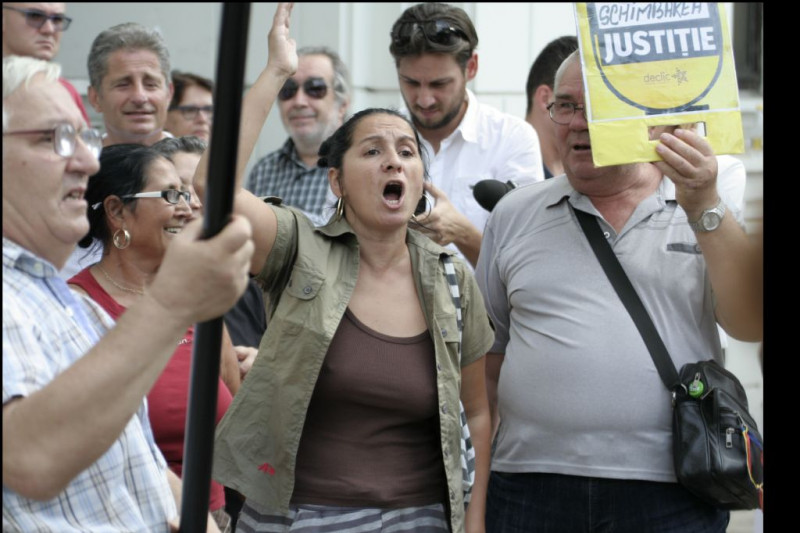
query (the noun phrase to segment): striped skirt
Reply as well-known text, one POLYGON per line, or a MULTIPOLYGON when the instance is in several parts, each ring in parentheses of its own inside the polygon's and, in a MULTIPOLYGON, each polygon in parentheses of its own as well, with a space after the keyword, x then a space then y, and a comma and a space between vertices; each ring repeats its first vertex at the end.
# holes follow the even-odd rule
POLYGON ((263 514, 245 502, 237 523, 236 533, 282 533, 286 532, 311 533, 393 533, 413 532, 418 533, 446 533, 450 532, 448 519, 443 504, 397 509, 358 508, 311 505, 291 506, 287 516, 263 514))

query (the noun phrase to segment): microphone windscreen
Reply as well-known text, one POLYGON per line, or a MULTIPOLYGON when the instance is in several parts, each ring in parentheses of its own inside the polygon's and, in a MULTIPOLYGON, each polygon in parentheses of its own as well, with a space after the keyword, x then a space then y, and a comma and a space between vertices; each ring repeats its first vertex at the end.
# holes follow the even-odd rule
POLYGON ((507 193, 515 187, 511 182, 506 183, 493 179, 487 179, 477 182, 473 188, 473 195, 476 201, 486 210, 491 212, 500 199, 507 193))

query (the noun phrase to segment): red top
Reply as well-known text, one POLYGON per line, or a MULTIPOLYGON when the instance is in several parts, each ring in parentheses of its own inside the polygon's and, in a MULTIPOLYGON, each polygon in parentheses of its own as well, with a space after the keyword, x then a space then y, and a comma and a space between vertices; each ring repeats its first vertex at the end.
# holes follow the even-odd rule
MULTIPOLYGON (((149 417, 156 442, 171 469, 181 478, 186 418, 187 414, 194 327, 192 325, 187 331, 162 373, 147 396, 149 417)), ((87 268, 69 279, 69 283, 81 288, 116 320, 125 312, 126 308, 117 303, 102 287, 87 268)), ((220 421, 232 401, 232 394, 220 378, 218 385, 218 393, 216 423, 220 421)), ((213 511, 222 508, 225 503, 224 487, 212 479, 210 493, 209 511, 213 511)))
POLYGON ((64 87, 68 90, 79 109, 87 125, 87 126, 91 126, 91 121, 83 103, 82 97, 80 95, 77 90, 70 82, 63 78, 58 79, 64 87))

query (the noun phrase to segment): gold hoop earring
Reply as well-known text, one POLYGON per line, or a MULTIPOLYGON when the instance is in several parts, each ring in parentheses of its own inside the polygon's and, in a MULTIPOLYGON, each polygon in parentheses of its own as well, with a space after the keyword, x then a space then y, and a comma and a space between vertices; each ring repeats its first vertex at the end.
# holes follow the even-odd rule
POLYGON ((130 234, 127 229, 121 228, 116 231, 113 236, 112 240, 115 247, 121 250, 127 248, 131 242, 131 238, 130 234))
POLYGON ((343 197, 340 196, 337 201, 336 208, 336 216, 338 220, 344 216, 344 206, 343 197))

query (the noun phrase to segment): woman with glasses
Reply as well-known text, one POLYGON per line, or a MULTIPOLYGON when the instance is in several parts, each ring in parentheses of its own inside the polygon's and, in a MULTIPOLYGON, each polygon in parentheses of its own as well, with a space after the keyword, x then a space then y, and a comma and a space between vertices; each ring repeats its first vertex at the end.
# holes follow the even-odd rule
POLYGON ((173 97, 170 104, 164 129, 176 137, 195 136, 207 142, 209 141, 213 119, 213 82, 209 79, 195 74, 173 71, 171 75, 174 87, 173 97))
MULTIPOLYGON (((181 180, 174 164, 149 146, 131 144, 119 144, 103 148, 100 158, 100 171, 91 177, 85 195, 89 208, 90 233, 79 243, 84 248, 96 241, 103 244, 103 253, 99 262, 81 271, 69 280, 71 287, 88 295, 116 319, 139 300, 158 271, 170 242, 194 216, 193 209, 199 209, 200 203, 181 180)), ((194 331, 194 327, 190 327, 148 395, 148 412, 155 439, 169 466, 179 477, 182 473, 183 453, 194 331)), ((221 419, 239 385, 238 365, 229 338, 225 337, 217 399, 217 422, 221 419)), ((224 512, 225 498, 223 485, 211 482, 209 509, 221 531, 225 533, 231 518, 224 512)))
MULTIPOLYGON (((418 135, 409 121, 393 109, 367 109, 354 115, 320 146, 320 165, 327 168, 330 187, 338 198, 337 213, 319 229, 298 209, 264 202, 241 187, 243 168, 278 93, 298 66, 294 42, 288 36, 288 6, 280 4, 269 40, 269 64, 244 99, 234 211, 251 219, 255 249, 250 271, 265 288, 270 307, 269 324, 253 366, 217 430, 213 477, 246 496, 236 531, 386 531, 389 526, 395 531, 482 531, 489 462, 489 415, 484 379, 484 356, 494 338, 478 288, 465 262, 453 257, 454 272, 448 279, 444 258, 452 254, 408 226, 422 195, 426 170, 418 135), (471 502, 465 512, 462 482, 460 400, 464 405, 476 452, 476 473, 471 502), (459 296, 457 305, 450 284, 457 283, 459 296)), ((201 160, 195 175, 195 188, 203 195, 207 169, 201 160)))

